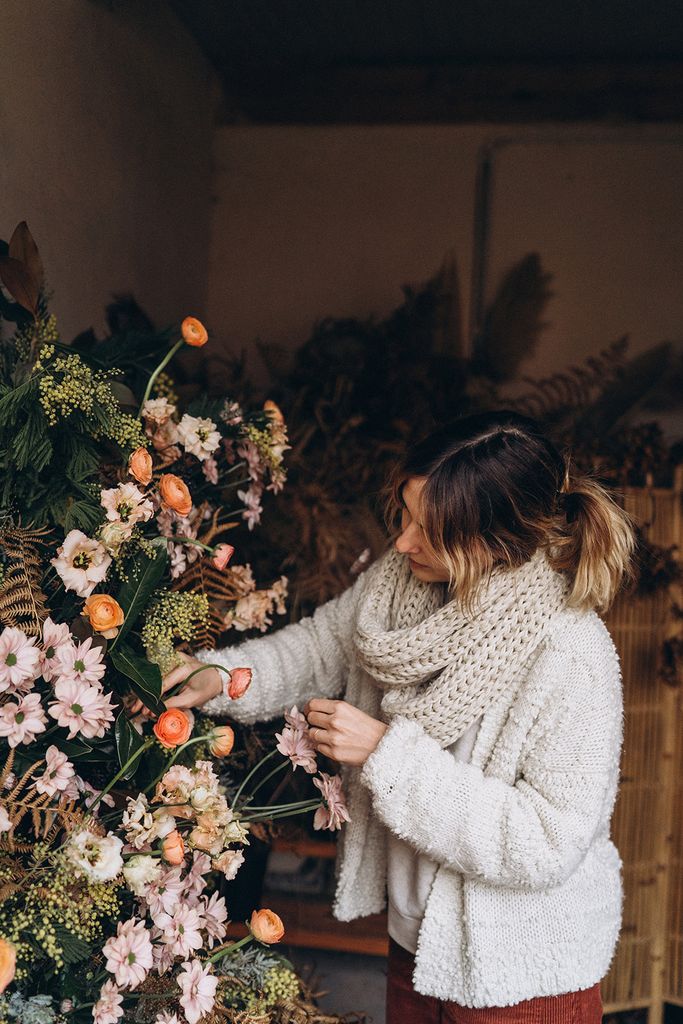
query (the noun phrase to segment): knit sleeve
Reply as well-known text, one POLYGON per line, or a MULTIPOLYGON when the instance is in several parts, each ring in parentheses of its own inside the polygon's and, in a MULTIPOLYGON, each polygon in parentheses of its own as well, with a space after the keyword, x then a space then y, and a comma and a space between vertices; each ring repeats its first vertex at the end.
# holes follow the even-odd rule
POLYGON ((296 704, 300 707, 314 697, 336 698, 344 692, 351 653, 356 607, 363 581, 362 575, 340 595, 322 605, 310 616, 263 637, 258 637, 218 651, 201 651, 195 656, 206 663, 217 663, 230 670, 239 667, 250 667, 253 673, 251 685, 244 696, 235 701, 222 694, 205 704, 202 709, 209 716, 227 716, 245 724, 272 719, 282 714, 284 709, 296 704))
POLYGON ((495 885, 524 889, 541 889, 560 884, 575 871, 599 830, 607 832, 617 787, 622 733, 622 698, 618 667, 600 678, 590 664, 566 651, 546 651, 539 657, 534 670, 558 681, 550 689, 552 697, 540 712, 527 737, 517 780, 513 785, 486 774, 476 765, 459 763, 417 724, 405 718, 396 718, 362 770, 362 780, 370 788, 376 812, 391 831, 440 864, 495 885))

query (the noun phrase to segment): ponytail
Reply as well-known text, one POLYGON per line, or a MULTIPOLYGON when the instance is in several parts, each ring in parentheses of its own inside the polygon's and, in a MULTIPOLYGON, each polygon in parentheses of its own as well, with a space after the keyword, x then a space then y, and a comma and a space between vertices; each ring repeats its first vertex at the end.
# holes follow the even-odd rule
POLYGON ((613 499, 604 487, 587 477, 567 482, 566 490, 560 495, 561 511, 548 554, 555 569, 567 574, 572 584, 569 599, 569 605, 584 608, 589 607, 604 611, 609 607, 623 579, 631 574, 631 559, 635 542, 633 527, 630 517, 613 499))

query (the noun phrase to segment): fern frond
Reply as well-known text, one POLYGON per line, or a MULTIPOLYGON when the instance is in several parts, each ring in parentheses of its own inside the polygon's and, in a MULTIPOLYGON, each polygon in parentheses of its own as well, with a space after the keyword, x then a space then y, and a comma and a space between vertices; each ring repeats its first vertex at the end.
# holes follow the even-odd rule
POLYGON ((21 628, 28 636, 40 636, 43 621, 49 614, 46 597, 42 589, 43 565, 43 553, 50 530, 14 526, 3 531, 0 538, 6 559, 5 573, 0 588, 0 625, 21 628))

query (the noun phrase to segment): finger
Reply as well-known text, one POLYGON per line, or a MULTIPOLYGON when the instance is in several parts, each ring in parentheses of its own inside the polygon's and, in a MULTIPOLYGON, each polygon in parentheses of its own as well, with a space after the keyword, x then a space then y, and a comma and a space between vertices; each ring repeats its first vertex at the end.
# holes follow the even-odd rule
POLYGON ((329 733, 324 727, 317 726, 310 730, 310 737, 314 745, 317 746, 321 743, 328 743, 332 741, 329 733))
POLYGON ((141 711, 143 707, 143 703, 140 699, 136 699, 134 703, 130 707, 130 711, 131 715, 135 715, 141 711))
POLYGON ((344 703, 340 701, 322 698, 315 698, 308 702, 307 707, 312 711, 324 713, 329 715, 334 713, 339 704, 344 703))
POLYGON ((319 712, 313 711, 308 714, 308 719, 309 726, 316 726, 325 729, 330 728, 332 720, 330 715, 319 712))
POLYGON ((182 691, 182 692, 165 700, 164 702, 167 709, 173 707, 183 709, 189 709, 193 707, 193 694, 189 691, 182 691))
POLYGON ((334 761, 338 761, 338 759, 334 754, 332 748, 329 744, 322 744, 316 747, 317 751, 330 759, 334 761))
POLYGON ((190 673, 188 665, 184 663, 171 670, 163 679, 162 684, 162 692, 166 692, 183 681, 190 673))

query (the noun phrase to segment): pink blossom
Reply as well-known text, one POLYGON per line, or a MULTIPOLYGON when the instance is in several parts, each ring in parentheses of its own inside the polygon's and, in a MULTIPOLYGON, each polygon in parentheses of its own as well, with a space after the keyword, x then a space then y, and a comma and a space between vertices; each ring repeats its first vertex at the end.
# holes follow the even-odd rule
POLYGON ((60 647, 57 657, 57 664, 55 668, 55 673, 61 679, 66 679, 92 685, 99 683, 106 671, 106 666, 103 661, 104 649, 100 644, 93 646, 93 638, 89 637, 84 641, 77 644, 70 644, 60 647))
POLYGON ((29 745, 38 734, 45 731, 47 720, 40 703, 41 699, 39 693, 28 693, 17 703, 10 702, 0 708, 0 736, 6 737, 11 748, 15 748, 20 744, 29 745))
POLYGON ((0 833, 10 831, 12 827, 12 822, 4 804, 0 800, 0 833))
POLYGON ((192 896, 199 897, 204 890, 206 883, 204 876, 211 870, 211 859, 206 854, 194 851, 192 864, 185 877, 185 897, 192 896))
POLYGON ((40 673, 39 667, 41 652, 36 646, 36 638, 26 636, 20 629, 12 627, 6 627, 0 636, 0 692, 19 693, 29 691, 32 687, 33 683, 40 673))
POLYGON ((49 715, 57 720, 58 725, 69 730, 67 739, 71 739, 79 733, 86 738, 104 737, 107 727, 114 719, 113 706, 109 695, 103 694, 99 688, 66 678, 58 681, 54 689, 56 700, 49 705, 49 715))
POLYGON ((75 770, 65 754, 59 750, 57 746, 51 745, 47 750, 45 755, 46 767, 44 772, 34 783, 37 792, 51 796, 68 788, 70 780, 75 776, 75 770))
POLYGON ((152 944, 144 922, 132 918, 124 922, 118 922, 117 935, 108 939, 103 948, 103 952, 106 958, 106 969, 113 974, 117 985, 134 989, 142 982, 153 965, 152 944))
MULTIPOLYGON (((70 779, 62 794, 62 802, 78 800, 82 796, 86 808, 89 809, 95 799, 99 797, 101 791, 91 785, 92 784, 77 775, 74 778, 70 779)), ((101 805, 114 806, 115 802, 111 795, 107 794, 100 800, 92 813, 94 817, 98 816, 101 805)))
POLYGON ((222 872, 228 881, 234 879, 239 869, 244 861, 244 853, 240 850, 224 850, 219 857, 212 859, 212 865, 213 869, 222 872))
POLYGON ((313 774, 317 771, 316 752, 308 734, 286 725, 280 733, 276 733, 277 749, 280 753, 289 758, 294 769, 298 766, 302 766, 307 773, 313 774))
POLYGON ((222 543, 217 545, 213 552, 213 556, 211 560, 214 567, 221 571, 226 567, 231 558, 234 553, 234 546, 226 543, 222 543))
POLYGON ((211 1011, 214 1005, 218 979, 210 975, 211 967, 208 963, 204 970, 198 960, 182 963, 183 971, 178 974, 177 981, 183 993, 179 1000, 189 1024, 196 1024, 203 1015, 211 1011))
POLYGON ((227 908, 224 897, 220 897, 215 891, 210 898, 203 896, 199 906, 200 922, 200 927, 207 932, 209 948, 213 948, 214 941, 220 942, 225 938, 227 927, 226 923, 228 918, 227 908))
POLYGON ((162 930, 166 926, 180 901, 186 883, 181 877, 181 867, 173 867, 163 871, 159 879, 148 887, 145 896, 145 901, 154 924, 162 930))
POLYGON ((107 980, 101 988, 99 998, 92 1008, 92 1013, 94 1024, 115 1024, 118 1019, 123 1016, 123 1009, 121 1005, 124 998, 120 995, 118 987, 111 980, 107 980))
POLYGON ((249 478, 255 483, 259 482, 263 475, 262 460, 258 449, 254 442, 246 438, 241 440, 237 447, 237 454, 241 457, 245 459, 247 465, 249 478))
POLYGON ((161 1011, 156 1016, 154 1024, 181 1024, 180 1020, 176 1014, 170 1011, 161 1011))
POLYGON ((314 785, 322 792, 323 805, 316 810, 313 823, 315 829, 327 829, 332 831, 341 828, 342 823, 350 821, 350 817, 347 809, 345 797, 342 788, 341 778, 337 776, 332 777, 321 771, 320 777, 313 780, 314 785))
POLYGON ((247 521, 248 530, 253 530, 254 526, 260 524, 263 509, 260 503, 263 487, 252 483, 246 491, 238 490, 237 493, 238 498, 244 503, 245 507, 241 517, 247 521))
POLYGON ((200 931, 202 925, 198 910, 186 904, 179 904, 174 910, 172 918, 164 928, 162 936, 162 941, 169 946, 172 953, 176 956, 188 957, 194 950, 201 949, 203 942, 200 931))
POLYGON ((285 711, 284 716, 286 723, 294 729, 303 732, 307 732, 309 728, 308 722, 306 716, 298 710, 298 708, 295 704, 289 711, 285 711))
POLYGON ((68 624, 56 624, 49 616, 43 624, 41 666, 43 678, 48 682, 52 680, 57 673, 58 657, 59 652, 63 647, 71 646, 71 636, 68 624))

